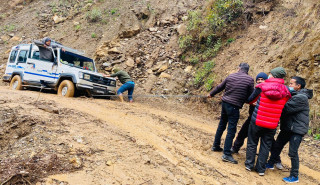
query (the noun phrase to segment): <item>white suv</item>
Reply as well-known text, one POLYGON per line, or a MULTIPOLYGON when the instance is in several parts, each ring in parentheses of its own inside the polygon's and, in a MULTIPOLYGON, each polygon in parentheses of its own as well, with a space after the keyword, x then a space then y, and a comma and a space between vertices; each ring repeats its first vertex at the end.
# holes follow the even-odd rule
POLYGON ((51 48, 54 60, 52 61, 40 60, 39 48, 34 44, 21 44, 12 48, 7 64, 5 74, 3 77, 3 81, 10 82, 10 85, 13 89, 22 90, 24 86, 36 87, 48 89, 53 89, 57 91, 59 96, 60 95, 68 97, 73 97, 76 91, 84 91, 90 95, 114 95, 116 88, 116 80, 113 78, 104 77, 99 73, 97 72, 95 64, 93 60, 82 55, 84 54, 78 51, 61 45, 65 50, 63 52, 61 48, 51 48))

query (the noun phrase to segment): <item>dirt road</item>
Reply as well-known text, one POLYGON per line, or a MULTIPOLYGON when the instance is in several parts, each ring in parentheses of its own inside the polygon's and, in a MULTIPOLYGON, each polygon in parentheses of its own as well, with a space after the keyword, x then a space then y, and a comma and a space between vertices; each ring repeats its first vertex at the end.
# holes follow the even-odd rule
MULTIPOLYGON (((79 168, 53 175, 41 180, 38 184, 57 184, 61 183, 78 185, 99 184, 285 184, 281 179, 289 174, 288 168, 284 171, 274 170, 268 170, 265 176, 261 177, 256 173, 246 171, 244 167, 245 153, 244 148, 235 157, 240 163, 236 165, 221 161, 222 153, 215 153, 210 150, 218 120, 216 115, 210 116, 199 113, 181 104, 168 102, 149 104, 136 102, 131 104, 101 99, 75 98, 65 98, 59 97, 54 94, 41 93, 38 102, 39 93, 32 91, 13 91, 5 87, 0 87, 1 109, 8 107, 13 110, 21 111, 30 116, 42 120, 42 124, 35 124, 27 136, 18 136, 7 148, 6 155, 3 150, 0 157, 10 156, 8 154, 18 151, 24 155, 20 155, 21 158, 28 158, 44 151, 55 151, 60 159, 64 158, 79 168), (34 143, 29 151, 19 149, 18 143, 25 138, 30 136, 40 138, 48 138, 38 144, 39 140, 34 139, 29 143, 34 143)), ((319 143, 309 143, 303 141, 300 151, 301 162, 300 171, 300 184, 320 184, 319 149, 319 143)), ((290 161, 287 156, 287 147, 282 155, 284 165, 290 168, 290 161)))

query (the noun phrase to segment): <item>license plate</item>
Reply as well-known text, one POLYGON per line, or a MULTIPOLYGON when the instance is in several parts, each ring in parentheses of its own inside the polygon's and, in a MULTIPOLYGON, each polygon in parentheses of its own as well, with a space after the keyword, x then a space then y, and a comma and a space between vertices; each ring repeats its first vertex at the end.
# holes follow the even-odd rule
POLYGON ((106 94, 107 90, 108 89, 97 88, 93 88, 93 91, 99 94, 106 94))

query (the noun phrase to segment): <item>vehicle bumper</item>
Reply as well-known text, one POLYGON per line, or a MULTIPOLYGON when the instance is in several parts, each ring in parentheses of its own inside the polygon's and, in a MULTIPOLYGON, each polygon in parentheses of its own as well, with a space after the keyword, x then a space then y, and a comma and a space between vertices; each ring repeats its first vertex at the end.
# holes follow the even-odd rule
POLYGON ((92 84, 94 85, 82 84, 77 84, 77 89, 82 90, 89 90, 92 95, 112 95, 116 94, 115 89, 115 87, 109 87, 99 86, 92 84))
POLYGON ((11 76, 12 75, 5 74, 2 78, 2 80, 6 82, 10 82, 11 76))

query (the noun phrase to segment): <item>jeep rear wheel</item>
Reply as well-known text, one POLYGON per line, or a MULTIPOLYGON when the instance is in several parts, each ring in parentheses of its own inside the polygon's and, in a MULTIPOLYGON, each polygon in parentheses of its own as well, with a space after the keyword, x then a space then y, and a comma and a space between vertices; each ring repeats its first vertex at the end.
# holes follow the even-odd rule
POLYGON ((73 83, 74 82, 72 82, 69 80, 63 80, 60 84, 58 90, 58 95, 68 97, 73 97, 75 92, 75 87, 73 83))
POLYGON ((21 77, 19 75, 15 75, 12 79, 10 83, 10 87, 13 89, 17 90, 21 90, 23 89, 21 77))

